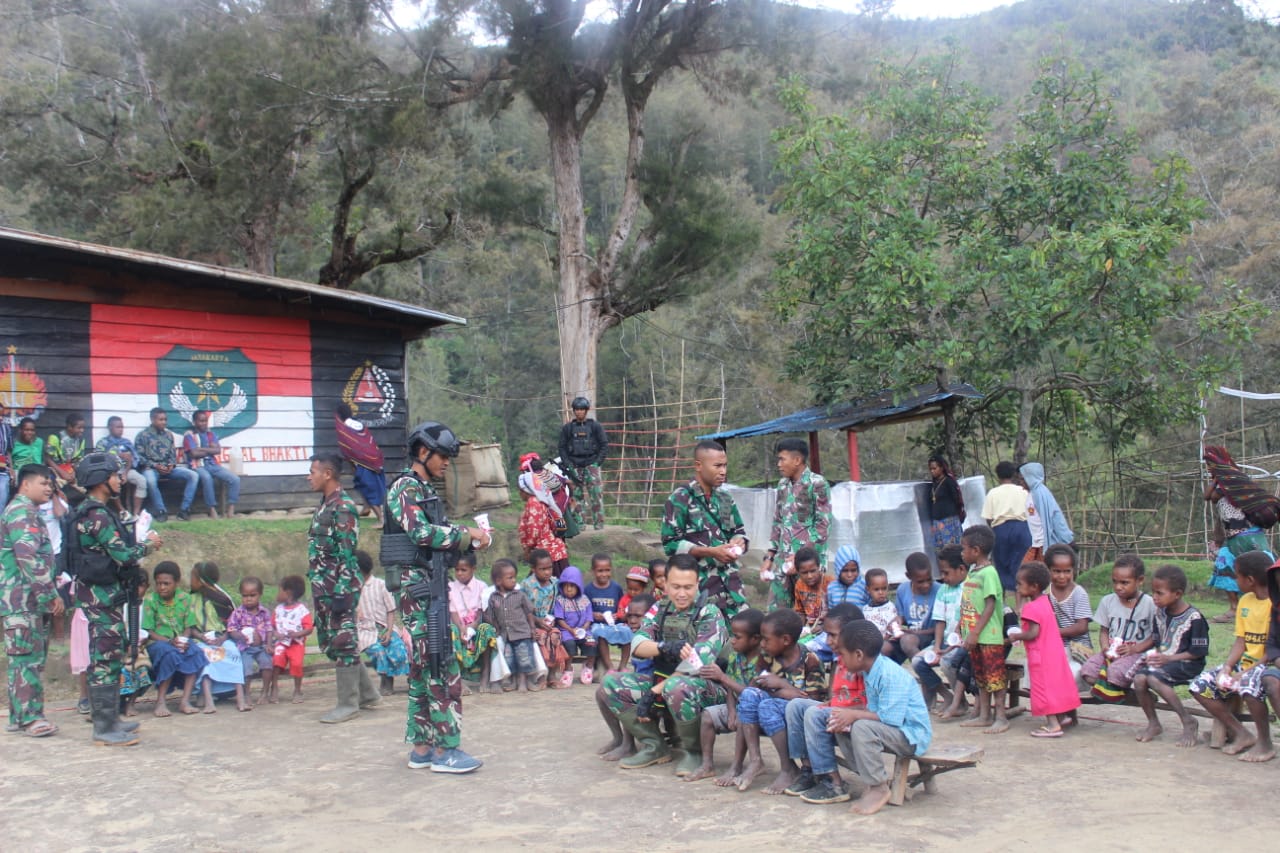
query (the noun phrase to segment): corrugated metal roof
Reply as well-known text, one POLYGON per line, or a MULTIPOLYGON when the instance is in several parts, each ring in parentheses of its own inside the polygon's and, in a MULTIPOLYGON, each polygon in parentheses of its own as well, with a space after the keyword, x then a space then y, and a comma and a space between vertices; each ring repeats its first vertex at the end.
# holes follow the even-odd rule
POLYGON ((111 268, 142 270, 171 277, 195 277, 206 283, 246 292, 252 289, 265 288, 294 295, 298 298, 339 305, 349 310, 362 311, 371 317, 399 326, 422 330, 446 324, 466 325, 463 318, 396 300, 304 282, 255 273, 247 270, 223 267, 135 250, 112 247, 16 229, 0 227, 0 253, 25 250, 36 255, 95 261, 111 268))
POLYGON ((953 383, 944 391, 935 384, 919 386, 904 397, 895 400, 893 392, 887 390, 855 402, 816 406, 754 425, 702 436, 698 438, 716 440, 777 434, 863 427, 933 416, 941 413, 944 403, 955 398, 980 399, 984 396, 972 386, 965 383, 953 383))

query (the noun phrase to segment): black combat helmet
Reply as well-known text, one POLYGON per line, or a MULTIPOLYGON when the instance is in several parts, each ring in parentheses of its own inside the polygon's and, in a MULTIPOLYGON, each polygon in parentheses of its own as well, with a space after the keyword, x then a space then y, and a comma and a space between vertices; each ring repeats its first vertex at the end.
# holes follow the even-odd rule
POLYGON ((431 452, 440 454, 452 458, 457 457, 460 450, 460 442, 448 427, 438 422, 428 421, 415 426, 410 435, 408 441, 408 447, 411 459, 415 456, 418 444, 424 446, 431 452))
POLYGON ((580 410, 589 410, 591 407, 590 401, 583 396, 579 396, 574 398, 571 404, 571 409, 575 411, 580 410))
POLYGON ((86 489, 90 489, 105 482, 113 475, 119 472, 121 468, 121 460, 117 455, 105 452, 94 452, 86 455, 75 467, 76 479, 78 485, 86 489))

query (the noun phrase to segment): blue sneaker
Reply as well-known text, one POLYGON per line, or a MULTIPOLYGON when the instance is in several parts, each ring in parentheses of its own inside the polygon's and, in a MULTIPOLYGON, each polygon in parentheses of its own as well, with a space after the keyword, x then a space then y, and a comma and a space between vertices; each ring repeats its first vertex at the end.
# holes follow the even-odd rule
POLYGON ((416 752, 411 750, 408 757, 408 761, 407 765, 409 769, 419 769, 431 767, 433 764, 433 757, 430 752, 425 755, 420 755, 416 752))
POLYGON ((431 770, 440 773, 463 774, 471 772, 478 769, 483 765, 482 761, 471 756, 460 749, 445 749, 443 753, 433 758, 431 770))

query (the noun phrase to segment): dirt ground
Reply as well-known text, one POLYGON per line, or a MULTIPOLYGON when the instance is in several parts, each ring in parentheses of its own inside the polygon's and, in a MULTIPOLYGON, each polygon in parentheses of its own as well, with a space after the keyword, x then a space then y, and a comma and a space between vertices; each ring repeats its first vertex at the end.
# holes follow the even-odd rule
MULTIPOLYGON (((935 742, 981 744, 987 755, 980 767, 939 777, 939 790, 869 818, 851 816, 846 805, 821 806, 761 795, 767 776, 745 793, 674 779, 671 765, 626 772, 595 757, 605 732, 588 687, 523 695, 472 696, 464 700, 464 746, 487 762, 475 775, 453 777, 405 768, 403 691, 347 725, 321 726, 315 719, 330 705, 333 682, 323 675, 307 683, 308 702, 237 713, 233 703, 219 703, 217 715, 154 719, 140 703, 143 742, 129 749, 92 747, 89 727, 66 700, 53 702, 50 716, 63 730, 55 737, 37 741, 7 734, 0 739, 0 849, 29 851, 193 849, 199 851, 308 850, 533 849, 718 850, 809 849, 855 845, 862 850, 1080 850, 1149 850, 1175 839, 1203 840, 1212 820, 1231 828, 1232 846, 1260 845, 1271 831, 1243 818, 1241 785, 1261 796, 1280 783, 1280 761, 1252 767, 1201 746, 1189 752, 1177 749, 1169 737, 1145 746, 1133 740, 1141 714, 1136 709, 1087 706, 1080 729, 1057 742, 1030 739, 1033 719, 1022 715, 1005 736, 988 736, 949 724, 935 727, 935 742)), ((718 766, 727 765, 733 743, 719 739, 718 766)))

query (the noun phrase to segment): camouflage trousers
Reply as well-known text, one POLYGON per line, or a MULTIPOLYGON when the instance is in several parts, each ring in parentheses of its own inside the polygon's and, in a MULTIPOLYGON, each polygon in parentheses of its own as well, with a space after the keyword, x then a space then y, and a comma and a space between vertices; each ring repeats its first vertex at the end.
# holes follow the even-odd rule
POLYGON ((47 637, 41 613, 13 613, 4 617, 5 651, 8 663, 9 723, 22 727, 44 718, 44 694, 42 678, 47 652, 47 637))
POLYGON ((429 662, 428 621, 429 601, 422 601, 403 593, 400 598, 400 610, 403 623, 410 634, 409 658, 408 707, 405 739, 407 743, 452 749, 460 745, 462 681, 458 658, 449 648, 444 655, 440 677, 432 676, 429 662))
POLYGON ((319 646, 328 658, 340 666, 354 666, 361 663, 359 652, 356 622, 356 609, 358 605, 359 592, 350 594, 350 607, 339 613, 333 610, 333 598, 316 596, 313 598, 314 610, 314 623, 319 646))
POLYGON ((794 609, 794 598, 785 576, 778 574, 770 583, 770 589, 769 600, 767 608, 769 612, 780 609, 794 609))
POLYGON ((119 685, 121 681, 127 645, 127 628, 124 617, 124 595, 122 587, 118 584, 103 586, 89 585, 77 583, 75 597, 88 622, 89 644, 89 663, 86 671, 87 681, 90 686, 109 685, 119 685))
MULTIPOLYGON (((724 704, 727 700, 726 691, 717 684, 700 678, 674 674, 666 680, 662 696, 675 722, 693 722, 702 710, 713 705, 724 704)), ((605 704, 612 713, 618 716, 633 711, 645 692, 651 689, 654 683, 653 677, 632 672, 607 674, 602 683, 605 704)))
POLYGON ((700 591, 706 594, 708 600, 719 608, 728 620, 748 607, 743 584, 738 568, 736 565, 718 566, 713 570, 700 569, 700 591))
POLYGON ((603 492, 604 487, 602 471, 599 465, 591 465, 583 467, 576 467, 572 469, 580 479, 582 484, 581 488, 585 491, 586 514, 597 528, 603 526, 605 522, 603 492))

